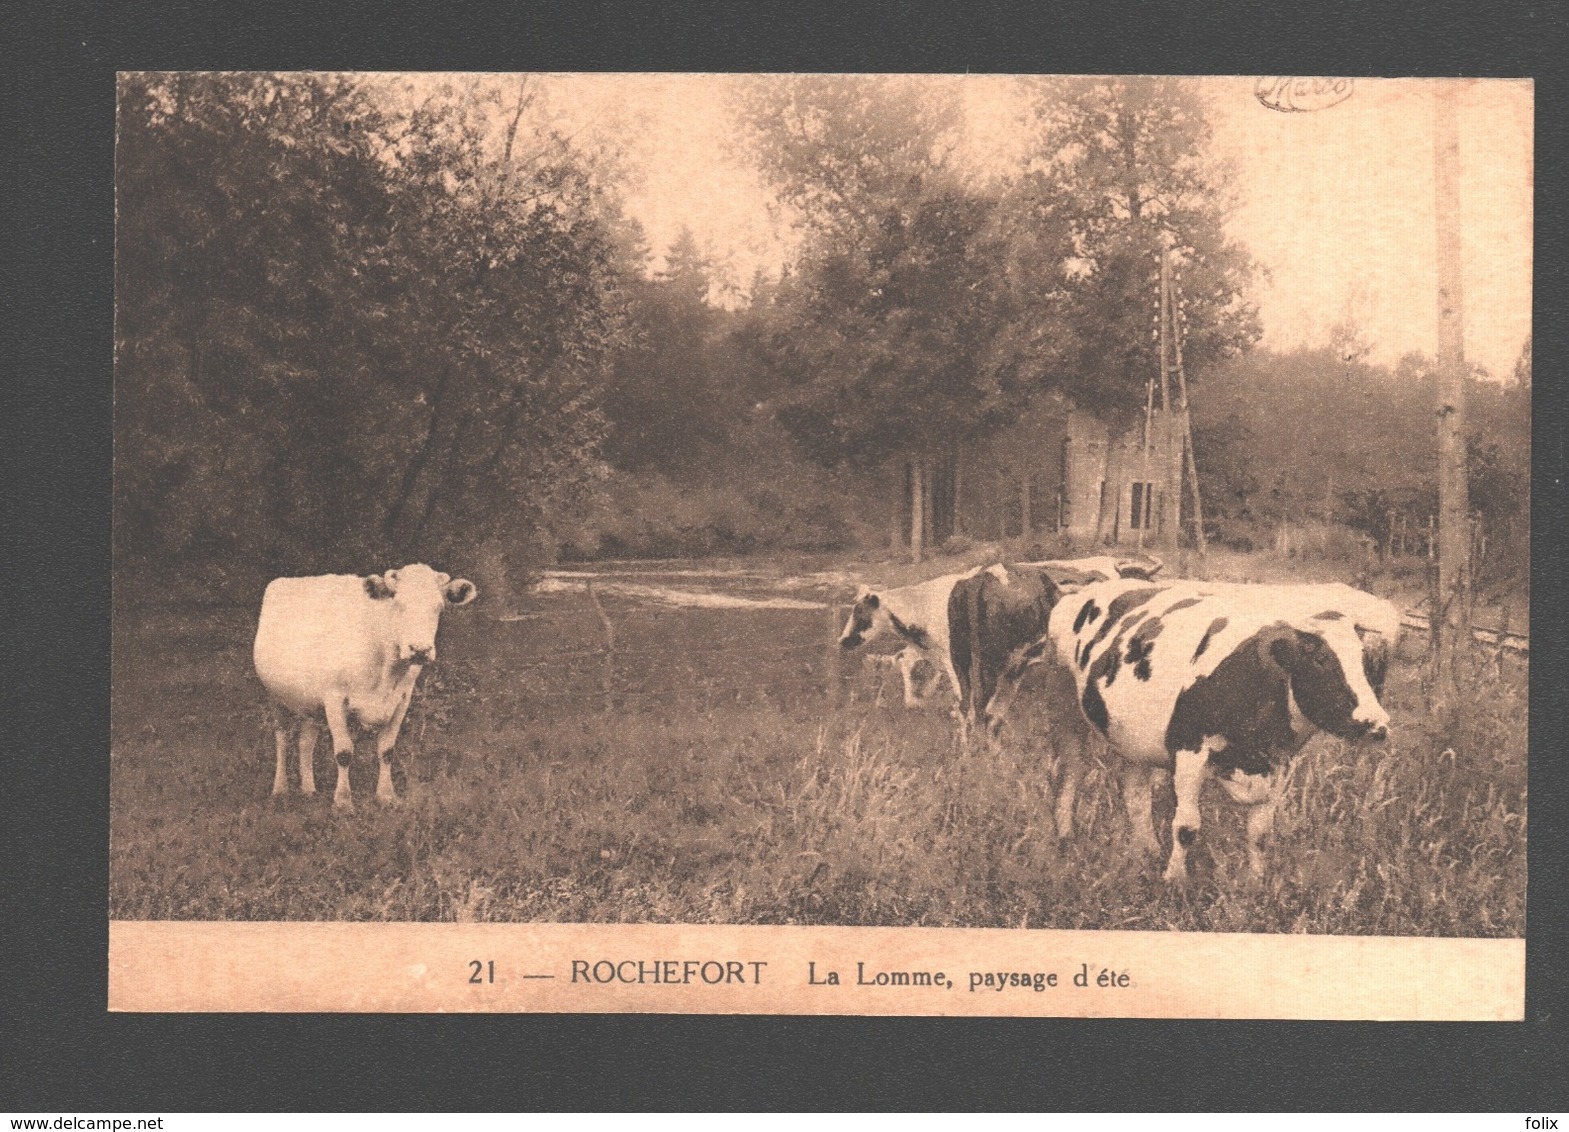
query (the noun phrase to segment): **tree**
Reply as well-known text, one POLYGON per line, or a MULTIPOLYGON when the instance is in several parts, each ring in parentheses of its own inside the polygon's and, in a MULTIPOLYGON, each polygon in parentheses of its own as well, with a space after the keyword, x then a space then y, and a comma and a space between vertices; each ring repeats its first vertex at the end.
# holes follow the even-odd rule
POLYGON ((666 266, 652 278, 627 285, 630 332, 615 355, 613 374, 604 402, 609 426, 604 453, 611 464, 626 471, 656 470, 661 474, 687 478, 705 463, 709 448, 723 443, 738 420, 745 416, 744 392, 731 382, 726 333, 732 322, 727 313, 709 304, 708 297, 715 284, 715 264, 684 227, 665 255, 666 266))
POLYGON ((324 75, 132 75, 122 80, 118 155, 116 552, 165 562, 180 558, 271 573, 360 568, 366 561, 469 558, 484 544, 517 544, 547 528, 594 476, 603 366, 618 329, 618 237, 627 230, 602 172, 552 129, 527 83, 474 80, 413 89, 394 80, 324 75))
POLYGON ((738 109, 758 165, 802 231, 801 256, 772 296, 770 351, 784 386, 776 402, 780 419, 813 457, 824 464, 908 465, 913 494, 911 544, 918 559, 930 524, 927 515, 933 464, 952 455, 957 443, 1017 413, 1030 386, 1007 268, 1007 236, 996 196, 968 186, 951 160, 961 119, 956 87, 905 78, 810 76, 771 80, 751 86, 738 109))
MULTIPOLYGON (((1246 297, 1254 267, 1244 248, 1225 236, 1227 170, 1207 154, 1211 131, 1196 89, 1182 79, 1157 77, 1110 77, 1034 80, 1028 94, 1035 132, 1018 185, 1025 223, 1045 234, 1049 246, 1061 249, 1047 294, 1058 295, 1070 330, 1052 384, 1120 431, 1143 405, 1145 382, 1160 370, 1155 325, 1160 248, 1169 239, 1178 282, 1185 368, 1196 378, 1255 343, 1261 332, 1256 308, 1246 297)), ((1114 506, 1119 494, 1108 481, 1105 506, 1114 506)))

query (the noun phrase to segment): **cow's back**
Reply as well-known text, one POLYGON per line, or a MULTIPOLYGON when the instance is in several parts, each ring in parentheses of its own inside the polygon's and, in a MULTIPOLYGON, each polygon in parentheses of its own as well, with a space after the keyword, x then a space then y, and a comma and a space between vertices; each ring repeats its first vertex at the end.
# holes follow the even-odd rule
POLYGON ((305 712, 320 706, 329 690, 348 691, 374 688, 381 682, 385 668, 385 644, 376 605, 365 589, 364 579, 354 575, 329 575, 313 577, 279 578, 270 583, 264 593, 253 652, 256 673, 275 701, 305 712))

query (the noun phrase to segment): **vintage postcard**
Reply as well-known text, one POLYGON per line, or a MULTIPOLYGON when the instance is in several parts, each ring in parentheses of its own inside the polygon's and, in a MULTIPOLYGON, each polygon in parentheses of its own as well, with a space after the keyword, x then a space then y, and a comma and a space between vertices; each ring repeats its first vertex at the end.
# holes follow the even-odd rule
POLYGON ((1533 119, 1531 81, 1250 76, 178 73, 122 73, 117 100, 109 1008, 119 1011, 457 1011, 1453 1020, 1522 1019, 1525 979, 1533 119))

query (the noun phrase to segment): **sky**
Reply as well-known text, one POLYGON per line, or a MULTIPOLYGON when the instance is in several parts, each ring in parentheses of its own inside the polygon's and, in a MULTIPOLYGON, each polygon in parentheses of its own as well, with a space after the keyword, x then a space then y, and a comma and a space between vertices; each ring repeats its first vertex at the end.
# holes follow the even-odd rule
MULTIPOLYGON (((1254 291, 1264 326, 1263 346, 1280 349, 1325 344, 1330 327, 1349 316, 1360 326, 1375 362, 1392 365, 1404 352, 1435 352, 1436 292, 1432 82, 1426 79, 1357 79, 1345 101, 1313 112, 1281 113, 1259 103, 1251 77, 1197 79, 1209 110, 1213 156, 1231 163, 1236 201, 1228 228, 1265 270, 1254 291)), ((725 75, 575 75, 551 77, 552 103, 587 129, 612 126, 631 142, 630 164, 636 173, 627 208, 643 225, 658 253, 685 227, 732 265, 743 287, 758 266, 773 273, 791 252, 790 232, 770 207, 769 195, 734 146, 724 97, 725 75)), ((1529 80, 1466 80, 1458 96, 1466 355, 1498 377, 1508 377, 1531 329, 1533 88, 1529 80)), ((1007 76, 964 76, 970 133, 965 153, 979 166, 1006 164, 1018 148, 1016 83, 1007 76)))

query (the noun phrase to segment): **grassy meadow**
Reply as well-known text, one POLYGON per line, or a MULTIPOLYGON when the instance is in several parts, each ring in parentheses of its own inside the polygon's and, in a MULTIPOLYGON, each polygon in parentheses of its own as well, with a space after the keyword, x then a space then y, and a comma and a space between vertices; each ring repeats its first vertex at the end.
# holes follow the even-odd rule
MULTIPOLYGON (((1114 755, 1095 763, 1079 792, 1076 839, 1059 847, 1051 828, 1054 769, 1049 726, 1022 692, 1000 749, 958 752, 944 705, 910 712, 901 705, 896 672, 871 663, 847 662, 831 699, 828 619, 824 610, 667 608, 606 596, 617 634, 616 709, 605 711, 599 616, 576 594, 531 597, 521 619, 498 623, 479 606, 443 621, 440 663, 427 671, 404 729, 395 777, 404 799, 395 809, 376 804, 374 754, 363 743, 353 769, 356 812, 332 812, 333 757, 325 734, 316 748, 317 795, 271 798, 273 748, 248 655, 255 613, 247 609, 123 609, 116 615, 113 674, 110 916, 129 919, 569 921, 978 926, 1490 936, 1524 935, 1526 868, 1526 682, 1523 662, 1468 658, 1464 709, 1452 734, 1441 734, 1424 713, 1422 637, 1408 641, 1384 697, 1395 724, 1388 746, 1359 748, 1320 736, 1297 759, 1262 882, 1246 870, 1242 815, 1213 784, 1204 794, 1204 826, 1186 891, 1172 891, 1130 840, 1114 755)), ((1173 800, 1156 795, 1156 824, 1169 825, 1173 800)), ((1290 567, 1253 571, 1271 581, 1290 567)))

